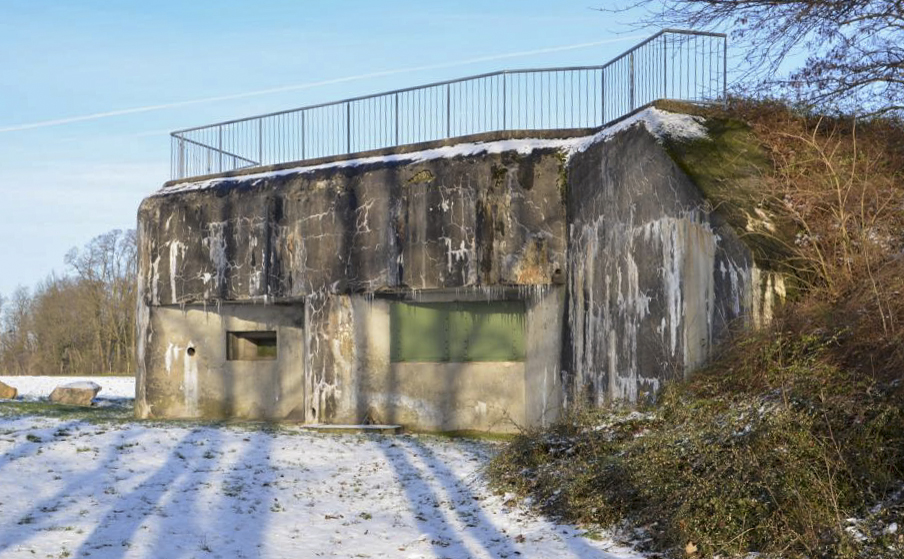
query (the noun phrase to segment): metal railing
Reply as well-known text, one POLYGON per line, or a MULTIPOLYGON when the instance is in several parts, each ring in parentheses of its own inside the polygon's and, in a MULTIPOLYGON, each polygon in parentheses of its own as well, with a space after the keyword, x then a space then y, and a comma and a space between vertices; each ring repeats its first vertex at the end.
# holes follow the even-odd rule
POLYGON ((610 123, 653 101, 668 99, 699 103, 720 102, 726 98, 727 78, 727 39, 724 34, 668 29, 657 33, 604 65, 501 71, 182 130, 171 133, 171 167, 173 180, 236 170, 496 131, 592 128, 610 123))

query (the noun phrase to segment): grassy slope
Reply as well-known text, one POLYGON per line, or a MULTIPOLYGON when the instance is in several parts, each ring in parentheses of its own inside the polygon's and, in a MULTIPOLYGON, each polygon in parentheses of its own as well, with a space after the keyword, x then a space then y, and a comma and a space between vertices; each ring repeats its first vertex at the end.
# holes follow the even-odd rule
POLYGON ((713 143, 669 147, 677 161, 694 177, 722 217, 741 231, 761 263, 794 275, 802 289, 767 330, 740 335, 713 363, 690 380, 667 387, 655 407, 641 410, 578 410, 555 427, 518 436, 490 465, 490 474, 498 488, 528 495, 549 513, 582 523, 643 528, 647 545, 668 555, 683 556, 689 541, 705 556, 732 556, 757 551, 789 557, 904 557, 904 390, 902 384, 904 357, 904 260, 902 158, 896 151, 904 135, 898 126, 879 122, 856 129, 848 123, 801 117, 779 106, 741 105, 709 122, 713 143))

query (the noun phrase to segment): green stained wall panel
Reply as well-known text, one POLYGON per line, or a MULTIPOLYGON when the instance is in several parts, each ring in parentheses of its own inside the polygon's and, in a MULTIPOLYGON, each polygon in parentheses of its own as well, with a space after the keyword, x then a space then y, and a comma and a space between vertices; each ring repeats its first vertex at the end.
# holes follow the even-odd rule
POLYGON ((456 303, 450 311, 450 361, 455 362, 482 361, 523 361, 525 356, 524 327, 524 307, 521 301, 498 301, 494 302, 478 302, 456 303))
POLYGON ((458 362, 481 361, 523 361, 525 357, 524 304, 520 301, 497 301, 493 302, 421 303, 392 303, 391 308, 391 359, 395 362, 458 362))
POLYGON ((448 361, 448 313, 440 304, 411 304, 393 303, 391 307, 391 361, 408 362, 439 362, 448 361))

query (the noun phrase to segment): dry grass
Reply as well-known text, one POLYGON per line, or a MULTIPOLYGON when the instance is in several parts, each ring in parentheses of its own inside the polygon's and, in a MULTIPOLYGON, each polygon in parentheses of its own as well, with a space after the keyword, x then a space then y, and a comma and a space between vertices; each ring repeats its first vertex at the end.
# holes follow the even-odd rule
POLYGON ((682 557, 686 542, 694 542, 702 556, 740 556, 753 550, 784 557, 904 557, 904 537, 887 529, 895 521, 904 529, 904 234, 904 130, 900 123, 880 120, 864 123, 799 114, 779 104, 735 102, 728 114, 708 109, 720 133, 731 134, 733 154, 711 154, 698 146, 671 146, 693 177, 694 158, 718 163, 695 177, 715 205, 739 229, 741 217, 757 209, 776 227, 748 227, 747 241, 763 260, 793 276, 800 290, 767 330, 743 334, 725 347, 714 363, 688 381, 667 386, 656 406, 639 414, 617 409, 576 411, 554 428, 517 437, 489 468, 497 486, 531 496, 547 512, 578 522, 640 528, 649 548, 682 557), (740 185, 733 203, 731 184, 740 185), (740 161, 746 152, 755 163, 740 161))
POLYGON ((532 497, 545 512, 576 522, 614 526, 625 523, 644 528, 649 548, 678 555, 688 541, 693 542, 704 556, 740 556, 753 550, 791 557, 901 557, 904 545, 894 540, 872 548, 890 521, 904 525, 904 508, 875 528, 877 537, 861 542, 850 536, 848 518, 867 518, 872 507, 892 499, 904 480, 904 398, 899 381, 884 382, 832 364, 841 342, 834 331, 812 336, 785 329, 786 321, 780 318, 775 329, 746 337, 716 365, 696 375, 691 382, 671 384, 655 407, 632 415, 626 410, 582 410, 547 431, 523 434, 493 461, 489 473, 498 487, 532 497))

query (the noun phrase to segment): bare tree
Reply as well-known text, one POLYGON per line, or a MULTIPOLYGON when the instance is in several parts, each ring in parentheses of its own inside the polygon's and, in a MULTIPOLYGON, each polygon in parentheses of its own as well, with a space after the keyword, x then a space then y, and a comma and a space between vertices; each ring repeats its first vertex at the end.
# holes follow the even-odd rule
POLYGON ((823 110, 837 110, 861 115, 904 114, 904 0, 632 0, 620 3, 617 8, 600 8, 608 12, 644 8, 647 16, 641 24, 668 27, 678 26, 729 32, 736 51, 742 51, 744 59, 742 85, 746 94, 769 93, 795 93, 800 101, 823 110), (790 63, 796 67, 788 72, 781 71, 790 63))
POLYGON ((0 363, 6 372, 17 375, 28 374, 32 372, 32 363, 31 356, 34 352, 36 347, 35 340, 32 330, 32 301, 28 289, 20 286, 14 292, 3 315, 2 328, 4 335, 0 342, 0 363))
POLYGON ((98 328, 93 318, 95 314, 88 287, 76 278, 50 276, 36 288, 33 303, 31 324, 36 342, 37 350, 32 358, 35 368, 45 374, 70 374, 104 372, 108 370, 100 356, 96 353, 98 328))
POLYGON ((85 297, 91 303, 95 342, 95 353, 99 361, 96 366, 108 372, 114 372, 118 367, 127 366, 126 372, 131 372, 131 358, 133 334, 133 309, 135 297, 136 239, 134 230, 124 232, 117 229, 96 237, 81 250, 72 248, 66 256, 66 263, 73 268, 85 291, 85 297))
POLYGON ((62 277, 51 275, 37 285, 31 294, 27 288, 19 288, 5 304, 0 319, 0 374, 59 374, 134 373, 133 357, 136 251, 135 232, 115 230, 95 238, 81 249, 73 249, 67 254, 66 261, 73 273, 62 277))

